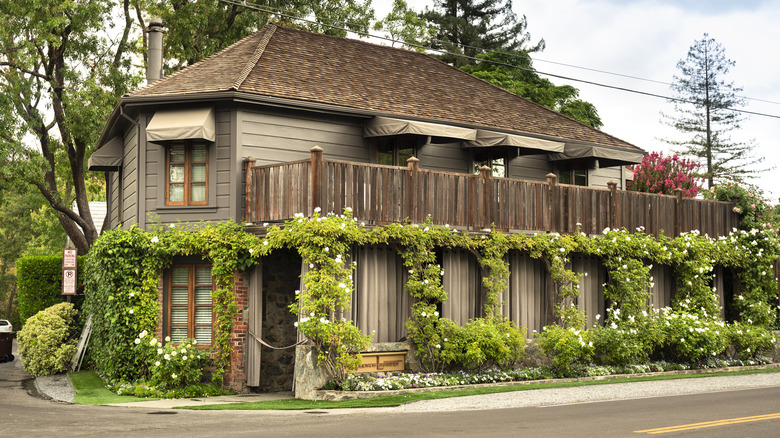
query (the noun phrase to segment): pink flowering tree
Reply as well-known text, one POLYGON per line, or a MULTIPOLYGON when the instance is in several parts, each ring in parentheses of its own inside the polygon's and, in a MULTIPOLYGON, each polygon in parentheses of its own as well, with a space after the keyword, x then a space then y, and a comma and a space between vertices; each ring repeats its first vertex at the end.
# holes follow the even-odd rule
POLYGON ((628 186, 628 190, 664 194, 673 194, 675 189, 679 188, 683 190, 683 197, 695 197, 699 192, 703 179, 694 176, 700 165, 690 160, 681 158, 676 155, 666 156, 656 151, 644 156, 640 165, 629 166, 629 170, 633 171, 633 179, 628 186))

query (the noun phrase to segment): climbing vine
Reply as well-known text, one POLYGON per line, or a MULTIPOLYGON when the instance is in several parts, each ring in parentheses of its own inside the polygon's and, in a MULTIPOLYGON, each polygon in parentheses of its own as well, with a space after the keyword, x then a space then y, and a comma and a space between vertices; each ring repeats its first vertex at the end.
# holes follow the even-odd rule
MULTIPOLYGON (((605 327, 632 333, 648 327, 655 311, 648 304, 654 280, 651 275, 654 264, 673 266, 678 289, 668 321, 706 320, 717 326, 721 303, 712 285, 717 266, 733 270, 743 287, 733 301, 743 323, 768 329, 775 325, 777 310, 777 283, 773 267, 778 255, 778 239, 774 229, 738 231, 716 240, 693 232, 673 238, 648 236, 641 227, 634 232, 605 229, 601 236, 591 237, 581 234, 539 233, 531 236, 493 231, 470 233, 425 222, 421 224, 400 223, 369 227, 353 218, 349 209, 342 214, 322 214, 318 211, 311 217, 298 216, 282 225, 270 226, 264 238, 246 233, 240 224, 193 226, 170 225, 145 232, 135 228, 105 232, 90 252, 86 266, 88 297, 85 305, 93 314, 95 324, 93 361, 110 380, 132 379, 145 369, 130 353, 133 341, 141 331, 153 332, 158 328, 160 272, 170 267, 174 256, 198 255, 211 261, 216 287, 212 295, 216 318, 213 357, 219 378, 228 367, 232 348, 230 337, 238 312, 233 287, 236 273, 250 268, 260 258, 282 248, 296 249, 309 266, 290 310, 299 315, 298 330, 315 344, 320 362, 339 380, 360 364, 356 354, 367 347, 371 340, 346 318, 354 288, 351 249, 357 246, 384 244, 397 250, 409 275, 406 288, 412 299, 411 314, 405 328, 425 369, 440 370, 455 363, 474 370, 490 364, 509 364, 523 356, 524 328, 515 326, 501 313, 502 297, 509 280, 508 252, 517 250, 543 262, 553 287, 554 310, 561 339, 566 338, 570 357, 589 357, 594 347, 584 328, 584 315, 578 304, 580 275, 570 268, 573 253, 600 258, 609 276, 603 290, 609 307, 605 318, 605 327), (482 286, 485 293, 484 318, 477 318, 461 327, 439 314, 438 308, 448 297, 441 280, 445 272, 437 261, 437 250, 454 247, 472 252, 482 268, 482 286)), ((604 334, 603 345, 622 345, 634 338, 604 334)))

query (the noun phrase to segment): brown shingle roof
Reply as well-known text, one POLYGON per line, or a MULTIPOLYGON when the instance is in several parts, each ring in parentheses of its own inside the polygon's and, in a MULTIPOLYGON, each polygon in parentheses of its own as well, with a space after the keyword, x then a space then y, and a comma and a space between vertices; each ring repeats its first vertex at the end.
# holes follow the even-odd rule
POLYGON ((335 37, 271 25, 202 61, 134 92, 130 96, 147 97, 235 90, 254 94, 328 104, 395 115, 476 125, 639 150, 633 145, 582 124, 476 78, 424 54, 356 40, 335 37))

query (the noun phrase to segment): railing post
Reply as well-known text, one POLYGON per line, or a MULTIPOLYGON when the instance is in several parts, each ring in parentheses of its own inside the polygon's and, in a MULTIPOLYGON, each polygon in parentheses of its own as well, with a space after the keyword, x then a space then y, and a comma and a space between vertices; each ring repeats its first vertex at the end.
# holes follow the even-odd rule
POLYGON ((483 192, 482 213, 480 217, 480 222, 479 227, 482 229, 490 227, 492 220, 491 209, 492 205, 491 201, 493 198, 491 195, 491 183, 492 169, 484 164, 479 170, 483 185, 483 192))
POLYGON ((256 165, 256 160, 251 156, 244 159, 245 183, 245 215, 244 220, 247 224, 254 223, 257 212, 255 211, 256 207, 254 202, 256 190, 254 179, 254 173, 252 169, 256 165))
POLYGON ((676 188, 672 191, 675 197, 674 212, 674 233, 671 237, 673 238, 679 236, 682 232, 682 201, 684 190, 680 188, 676 188))
POLYGON ((401 214, 402 217, 406 216, 414 223, 419 222, 417 211, 418 192, 419 164, 419 159, 413 156, 407 159, 407 165, 409 169, 408 176, 408 185, 407 183, 408 192, 406 208, 406 215, 401 214))
POLYGON ((610 229, 620 228, 620 224, 618 210, 618 201, 617 182, 613 180, 606 182, 610 192, 610 202, 608 220, 608 225, 610 229))
POLYGON ((549 173, 546 175, 547 185, 547 220, 545 222, 546 227, 546 231, 551 232, 558 231, 555 229, 554 216, 555 211, 554 206, 555 195, 557 192, 557 175, 553 173, 549 173))
POLYGON ((309 215, 313 214, 316 208, 322 208, 321 202, 322 188, 322 155, 323 149, 316 145, 310 149, 311 155, 311 176, 310 187, 311 201, 309 215))

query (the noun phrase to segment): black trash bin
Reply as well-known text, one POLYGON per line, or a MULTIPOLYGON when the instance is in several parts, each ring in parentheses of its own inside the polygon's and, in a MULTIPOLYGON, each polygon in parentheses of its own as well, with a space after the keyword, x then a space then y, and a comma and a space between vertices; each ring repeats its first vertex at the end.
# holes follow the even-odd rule
POLYGON ((12 347, 14 335, 13 333, 0 333, 0 362, 14 361, 14 357, 12 353, 12 347))

